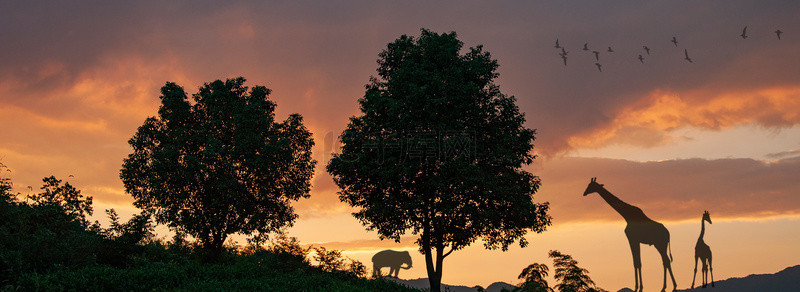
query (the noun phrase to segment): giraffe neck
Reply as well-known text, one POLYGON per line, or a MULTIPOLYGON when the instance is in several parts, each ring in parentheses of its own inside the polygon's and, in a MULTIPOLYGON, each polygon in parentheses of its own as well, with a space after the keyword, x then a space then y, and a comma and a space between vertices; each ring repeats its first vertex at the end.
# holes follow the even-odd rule
POLYGON ((624 202, 615 196, 604 188, 601 188, 598 192, 599 195, 617 212, 628 222, 636 221, 640 221, 644 215, 640 209, 624 202))
POLYGON ((706 220, 701 219, 701 231, 699 236, 698 241, 702 241, 704 236, 705 227, 704 226, 704 221, 706 220))

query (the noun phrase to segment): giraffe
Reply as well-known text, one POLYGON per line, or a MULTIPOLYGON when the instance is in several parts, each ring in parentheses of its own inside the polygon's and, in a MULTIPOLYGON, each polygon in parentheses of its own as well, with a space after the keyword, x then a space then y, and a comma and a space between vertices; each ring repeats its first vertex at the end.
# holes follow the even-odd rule
POLYGON ((709 212, 705 211, 702 217, 701 222, 701 231, 695 247, 695 263, 692 286, 690 287, 694 288, 695 280, 697 269, 697 260, 699 259, 702 263, 702 286, 704 289, 707 285, 707 282, 709 271, 711 276, 711 286, 714 287, 713 273, 712 260, 712 253, 709 246, 705 243, 703 238, 705 229, 704 224, 707 220, 711 225, 712 223, 709 212))
POLYGON ((624 202, 615 196, 603 187, 604 185, 596 182, 596 178, 592 178, 583 195, 584 196, 594 193, 598 193, 608 204, 624 218, 627 224, 625 229, 625 233, 629 242, 633 260, 635 276, 635 291, 639 292, 643 290, 643 286, 641 272, 641 267, 640 244, 653 245, 661 255, 664 271, 662 292, 666 291, 667 283, 666 275, 668 270, 672 281, 674 291, 677 286, 671 267, 672 258, 670 244, 669 245, 670 237, 669 232, 663 224, 654 221, 646 216, 640 208, 631 205, 624 202), (666 255, 669 248, 669 256, 666 255))

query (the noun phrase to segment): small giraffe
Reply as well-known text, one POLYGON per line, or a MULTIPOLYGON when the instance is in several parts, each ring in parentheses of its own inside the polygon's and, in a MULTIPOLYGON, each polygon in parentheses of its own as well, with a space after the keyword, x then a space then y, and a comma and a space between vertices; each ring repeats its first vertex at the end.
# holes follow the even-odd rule
POLYGON ((677 286, 671 267, 672 257, 670 243, 670 236, 669 232, 663 224, 654 221, 646 216, 640 208, 631 205, 624 202, 605 189, 602 184, 596 183, 596 178, 592 178, 583 195, 585 196, 592 193, 597 193, 616 211, 624 218, 627 223, 625 230, 630 246, 632 254, 635 273, 635 291, 639 292, 643 291, 643 286, 641 276, 641 265, 640 244, 646 244, 654 246, 661 255, 664 269, 664 274, 662 292, 666 291, 667 283, 666 275, 668 270, 673 284, 673 291, 677 286), (668 247, 670 250, 668 258, 667 254, 668 247))
POLYGON ((710 272, 711 278, 711 286, 714 287, 712 260, 712 253, 709 246, 705 243, 703 238, 704 236, 705 228, 704 224, 707 220, 711 225, 712 223, 709 212, 705 211, 701 220, 701 231, 695 247, 695 263, 692 286, 690 287, 694 288, 697 269, 697 260, 699 259, 702 263, 702 287, 706 288, 708 282, 707 280, 710 272))

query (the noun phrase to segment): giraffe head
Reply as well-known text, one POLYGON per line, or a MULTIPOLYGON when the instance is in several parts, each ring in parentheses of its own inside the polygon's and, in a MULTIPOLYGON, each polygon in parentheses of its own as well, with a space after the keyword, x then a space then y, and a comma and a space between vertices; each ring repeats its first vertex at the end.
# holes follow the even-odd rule
POLYGON ((707 221, 710 224, 712 224, 712 222, 710 218, 710 215, 708 211, 705 211, 702 218, 703 221, 707 221))
POLYGON ((591 178, 590 182, 585 191, 583 195, 584 196, 585 196, 589 194, 597 192, 603 188, 603 184, 600 184, 596 182, 596 177, 592 178, 591 178))

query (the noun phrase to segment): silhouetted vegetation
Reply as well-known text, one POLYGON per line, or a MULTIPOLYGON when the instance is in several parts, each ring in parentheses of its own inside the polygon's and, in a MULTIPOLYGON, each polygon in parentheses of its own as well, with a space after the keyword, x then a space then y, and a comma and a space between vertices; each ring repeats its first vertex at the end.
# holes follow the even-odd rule
POLYGON ((599 292, 604 290, 596 287, 595 284, 588 275, 589 271, 578 266, 578 262, 568 255, 552 249, 548 255, 553 259, 554 273, 554 277, 557 283, 554 287, 561 292, 599 292))
POLYGON ((454 32, 439 34, 423 29, 419 38, 404 35, 392 42, 379 55, 378 77, 371 77, 364 98, 358 99, 362 115, 353 117, 341 136, 342 150, 328 164, 327 169, 341 189, 340 200, 360 209, 353 215, 383 239, 397 240, 407 232, 418 235, 417 243, 425 257, 428 276, 433 291, 439 291, 443 259, 452 252, 464 248, 480 237, 488 248, 506 248, 519 240, 521 247, 527 244, 524 237, 528 230, 541 233, 550 223, 547 203, 532 203, 532 195, 539 189, 540 179, 521 168, 532 163, 535 157, 532 153, 535 131, 524 127, 525 118, 515 103, 516 98, 502 94, 494 81, 497 76, 498 63, 480 46, 469 48, 465 54, 460 53, 463 45, 454 32))
MULTIPOLYGON (((296 239, 280 235, 273 237, 269 246, 250 245, 240 250, 232 246, 226 246, 221 253, 219 263, 213 264, 202 262, 203 247, 178 236, 168 243, 154 237, 153 224, 148 213, 136 214, 126 222, 121 222, 115 210, 106 210, 111 225, 105 229, 97 222, 89 223, 86 217, 92 213, 92 200, 70 185, 52 177, 46 177, 41 193, 31 195, 25 200, 19 200, 20 194, 13 193, 12 181, 7 178, 0 178, 0 282, 1 291, 140 291, 164 290, 267 291, 314 291, 321 290, 354 291, 417 291, 383 279, 365 280, 366 266, 356 261, 342 259, 340 251, 328 251, 326 260, 347 263, 333 269, 322 265, 316 266, 309 263, 307 257, 310 249, 302 247, 296 239)), ((5 167, 0 163, 0 172, 5 167)))
POLYGON ((551 292, 554 290, 550 288, 545 278, 547 277, 549 272, 549 268, 544 264, 534 263, 523 269, 518 278, 524 281, 519 285, 520 289, 519 291, 532 292, 551 292))
POLYGON ((153 214, 157 222, 166 224, 177 233, 190 235, 198 241, 207 253, 205 259, 216 262, 230 233, 251 235, 254 241, 263 241, 265 235, 291 225, 297 217, 289 202, 308 196, 315 161, 311 157, 311 149, 314 143, 299 114, 292 114, 284 122, 276 122, 274 115, 276 104, 267 98, 271 91, 263 86, 246 87, 244 78, 240 77, 223 82, 219 80, 204 85, 192 96, 194 103, 190 102, 183 88, 169 81, 161 90, 161 105, 158 116, 148 118, 129 142, 134 151, 124 161, 120 175, 127 191, 135 198, 134 205, 153 214))

